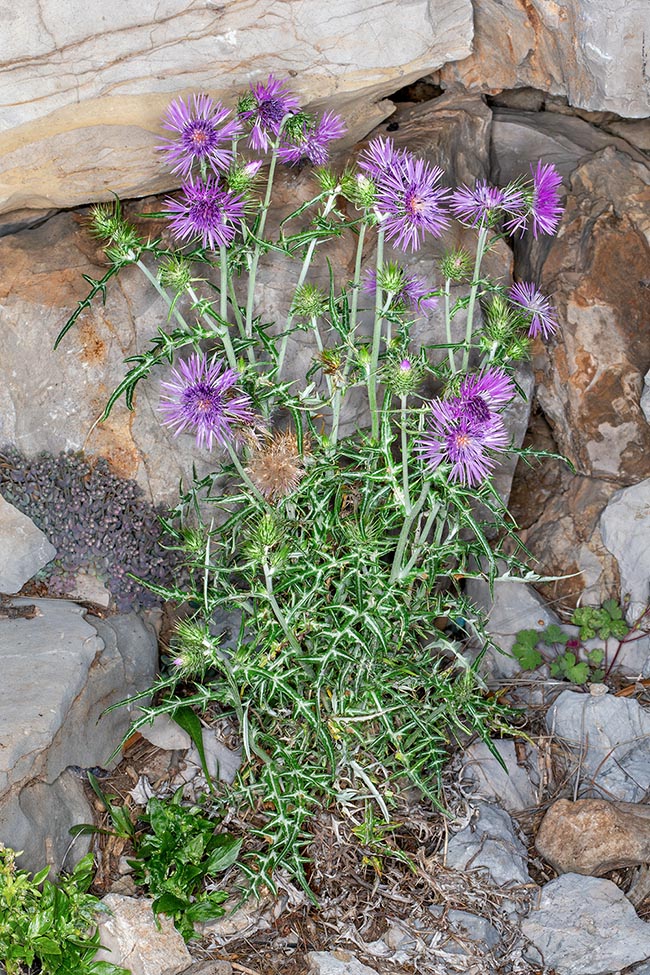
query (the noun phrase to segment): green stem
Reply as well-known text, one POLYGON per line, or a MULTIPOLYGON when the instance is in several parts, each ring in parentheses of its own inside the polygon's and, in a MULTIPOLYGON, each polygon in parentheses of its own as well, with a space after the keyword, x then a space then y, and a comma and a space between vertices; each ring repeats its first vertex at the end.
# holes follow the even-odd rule
POLYGON ((267 503, 259 491, 252 482, 242 465, 233 446, 229 441, 226 445, 232 462, 246 486, 256 499, 261 501, 266 507, 267 503))
MULTIPOLYGON (((283 368, 291 326, 295 317, 295 313, 290 310, 288 315, 284 332, 281 342, 276 375, 276 382, 280 378, 283 368)), ((317 241, 314 237, 309 244, 303 262, 297 284, 294 290, 294 297, 299 288, 301 288, 305 281, 310 267, 317 241)), ((321 217, 326 218, 331 211, 336 201, 336 191, 328 197, 322 213, 321 217)))
POLYGON ((446 278, 444 288, 444 312, 446 335, 448 346, 448 353, 450 369, 452 377, 456 372, 454 351, 452 347, 451 319, 450 310, 450 291, 451 279, 446 278))
POLYGON ((403 524, 401 532, 399 537, 391 571, 390 582, 394 582, 400 577, 402 561, 410 532, 413 523, 418 516, 424 505, 430 491, 431 485, 429 481, 425 481, 422 488, 420 495, 414 507, 409 510, 403 524))
POLYGON ((434 504, 429 512, 427 519, 421 531, 416 532, 413 549, 411 557, 405 567, 399 572, 399 578, 402 579, 406 577, 415 564, 423 548, 426 543, 434 521, 437 516, 440 509, 440 504, 434 504))
POLYGON ((150 271, 142 261, 138 259, 137 265, 147 278, 161 297, 164 299, 171 312, 182 327, 188 329, 187 322, 178 310, 169 296, 156 277, 150 271))
MULTIPOLYGON (((227 326, 222 326, 212 317, 204 312, 201 315, 202 319, 211 327, 222 341, 229 365, 232 370, 238 371, 238 366, 236 357, 230 336, 227 326)), ((196 306, 200 307, 201 302, 192 287, 188 287, 188 295, 196 306)))
POLYGON ((401 442, 402 466, 402 478, 405 511, 409 511, 411 506, 410 501, 409 481, 408 458, 408 445, 406 423, 406 419, 407 415, 406 410, 406 395, 400 395, 401 442))
POLYGON ((358 309, 358 301, 360 289, 360 283, 363 248, 367 225, 365 221, 360 225, 357 245, 355 263, 354 275, 351 288, 352 292, 350 315, 350 334, 353 335, 356 328, 358 309))
MULTIPOLYGON (((379 433, 379 415, 377 409, 377 375, 381 337, 382 315, 382 289, 377 282, 375 301, 375 313, 368 388, 369 405, 371 414, 371 433, 374 440, 378 439, 379 433)), ((376 260, 377 278, 379 274, 383 261, 384 233, 384 227, 380 224, 378 231, 376 260)))
POLYGON ((479 279, 480 268, 487 240, 488 229, 486 225, 482 225, 479 232, 477 245, 476 256, 467 312, 467 319, 465 340, 462 365, 462 372, 467 371, 471 347, 471 341, 473 325, 473 318, 476 298, 480 282, 479 279))
POLYGON ((227 323, 228 317, 228 277, 227 250, 225 246, 221 244, 220 249, 220 315, 223 321, 227 323))
MULTIPOLYGON (((247 338, 252 338, 252 328, 256 273, 261 253, 260 243, 256 243, 253 252, 249 274, 246 310, 245 330, 247 338)), ((276 143, 273 147, 270 162, 265 197, 263 202, 259 226, 256 235, 259 242, 263 237, 264 231, 271 198, 272 188, 278 155, 279 135, 276 143)), ((282 120, 281 129, 285 120, 282 120)))
POLYGON ((272 575, 272 569, 265 560, 262 564, 265 578, 265 584, 266 594, 275 616, 282 629, 290 645, 298 656, 298 662, 307 675, 312 678, 315 676, 312 668, 302 659, 303 655, 303 651, 294 634, 291 630, 273 592, 272 575))

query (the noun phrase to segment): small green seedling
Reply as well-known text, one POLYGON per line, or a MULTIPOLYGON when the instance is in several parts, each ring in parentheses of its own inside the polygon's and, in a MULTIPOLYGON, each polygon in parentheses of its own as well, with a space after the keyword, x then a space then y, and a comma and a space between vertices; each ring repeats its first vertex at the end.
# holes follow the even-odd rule
POLYGON ((600 608, 584 607, 576 609, 570 621, 574 625, 579 627, 579 639, 571 638, 558 624, 552 624, 542 630, 526 629, 518 631, 512 652, 524 671, 533 671, 543 664, 548 663, 551 676, 565 679, 576 685, 602 682, 605 676, 603 665, 605 658, 605 648, 588 649, 584 645, 585 641, 596 638, 606 641, 612 636, 621 641, 626 637, 630 629, 623 617, 622 609, 616 600, 609 599, 600 608))

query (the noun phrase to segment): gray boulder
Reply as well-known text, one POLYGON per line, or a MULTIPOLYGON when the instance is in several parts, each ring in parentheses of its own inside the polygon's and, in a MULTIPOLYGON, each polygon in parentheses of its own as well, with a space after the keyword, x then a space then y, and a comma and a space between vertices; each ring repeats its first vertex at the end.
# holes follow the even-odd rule
POLYGON ((543 957, 544 971, 555 971, 560 975, 608 975, 650 958, 650 925, 640 920, 631 904, 620 889, 610 881, 573 874, 564 874, 546 885, 542 889, 538 905, 522 923, 522 931, 543 957))
POLYGON ((509 814, 496 806, 478 801, 475 805, 477 816, 476 820, 452 836, 447 849, 447 866, 457 870, 484 870, 496 886, 507 887, 530 884, 531 880, 527 868, 527 853, 526 848, 516 832, 514 824, 509 814))
POLYGON ((16 594, 27 581, 56 556, 56 549, 28 517, 0 496, 0 593, 9 594, 16 594))
POLYGON ((561 693, 547 714, 546 722, 549 733, 562 740, 570 752, 575 755, 575 766, 581 772, 580 796, 595 796, 628 802, 638 802, 645 798, 650 788, 650 713, 641 707, 636 700, 605 694, 596 696, 567 690, 561 693))
POLYGON ((650 593, 650 547, 647 542, 650 532, 650 477, 630 487, 624 488, 612 496, 600 519, 600 530, 604 545, 616 558, 620 574, 621 597, 629 597, 629 604, 626 611, 628 622, 633 623, 647 609, 650 593))
MULTIPOLYGON (((47 862, 58 872, 70 843, 68 828, 90 817, 83 793, 79 769, 106 765, 134 716, 129 708, 116 709, 98 720, 105 708, 153 683, 157 659, 157 641, 154 633, 136 613, 100 620, 84 614, 83 608, 66 600, 13 600, 16 605, 35 605, 38 613, 31 618, 0 619, 0 662, 5 690, 0 705, 0 842, 24 852, 20 866, 36 871, 47 862)), ((76 841, 73 861, 85 853, 82 842, 76 841)))

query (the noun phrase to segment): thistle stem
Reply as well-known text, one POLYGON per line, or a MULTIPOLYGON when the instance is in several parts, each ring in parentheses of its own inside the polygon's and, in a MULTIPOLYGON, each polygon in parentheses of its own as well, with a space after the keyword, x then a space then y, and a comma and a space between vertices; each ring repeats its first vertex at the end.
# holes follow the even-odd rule
POLYGON ((407 415, 406 408, 406 403, 407 399, 406 395, 400 395, 401 440, 402 466, 402 476, 404 503, 406 512, 410 509, 409 473, 408 466, 408 446, 406 424, 406 419, 407 415))
MULTIPOLYGON (((257 238, 259 242, 263 237, 264 231, 269 208, 275 171, 277 163, 279 143, 284 124, 289 115, 282 119, 277 140, 272 150, 267 181, 266 191, 262 207, 259 226, 257 230, 257 238)), ((245 328, 247 338, 252 338, 252 325, 256 274, 261 252, 260 243, 256 242, 251 260, 248 285, 245 328)))
MULTIPOLYGON (((290 309, 280 347, 276 376, 276 381, 280 378, 283 368, 291 326, 295 317, 295 313, 290 309)), ((298 280, 294 292, 294 299, 298 289, 302 287, 306 279, 312 260, 317 241, 316 238, 312 238, 308 246, 303 262, 298 280)), ((321 217, 326 218, 335 204, 337 190, 328 196, 328 198, 322 212, 321 217)))
POLYGON ((486 225, 482 225, 479 231, 475 262, 467 312, 466 332, 462 364, 462 372, 467 371, 471 347, 471 341, 473 325, 473 320, 476 298, 479 286, 479 276, 481 264, 484 253, 487 240, 488 229, 486 225))
POLYGON ((232 462, 246 486, 256 499, 261 501, 266 507, 267 503, 262 495, 252 482, 242 465, 233 446, 229 441, 226 445, 232 462))
MULTIPOLYGON (((227 326, 224 326, 215 321, 213 317, 202 311, 201 317, 212 328, 222 341, 230 369, 238 372, 237 360, 227 326)), ((197 307, 201 306, 200 300, 192 287, 188 287, 188 295, 197 307)))
POLYGON ((446 278, 444 288, 444 315, 447 341, 448 345, 448 355, 451 374, 453 376, 456 372, 454 351, 452 347, 451 321, 450 308, 450 291, 451 279, 446 278))
POLYGON ((350 335, 354 334, 356 327, 358 311, 358 303, 360 287, 361 267, 362 263, 363 249, 367 225, 365 221, 360 225, 357 244, 356 253, 354 275, 351 288, 352 292, 350 314, 350 335))
MULTIPOLYGON (((375 313, 368 388, 369 405, 371 414, 371 433, 374 440, 378 439, 380 418, 377 409, 377 376, 381 336, 381 329, 383 317, 382 308, 382 290, 377 282, 375 298, 375 313)), ((378 279, 380 269, 383 262, 384 234, 384 228, 381 224, 378 230, 376 264, 378 279)))
POLYGON ((227 250, 225 246, 221 244, 219 254, 220 252, 220 315, 224 323, 228 321, 228 273, 227 250))
POLYGON ((187 329, 189 328, 186 321, 171 299, 166 291, 161 285, 158 279, 147 267, 141 260, 137 260, 136 264, 154 287, 158 294, 163 298, 173 315, 181 326, 187 329))
POLYGON ((430 481, 425 481, 418 499, 414 506, 408 510, 399 537, 394 557, 391 571, 390 582, 395 582, 402 574, 401 569, 403 557, 412 525, 422 509, 425 503, 431 488, 430 481))

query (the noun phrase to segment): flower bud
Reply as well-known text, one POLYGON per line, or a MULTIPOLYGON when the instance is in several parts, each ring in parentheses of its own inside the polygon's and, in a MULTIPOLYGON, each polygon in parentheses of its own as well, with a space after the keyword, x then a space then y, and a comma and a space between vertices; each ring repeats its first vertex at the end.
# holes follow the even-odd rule
POLYGON ((424 373, 424 364, 421 359, 406 355, 392 357, 386 366, 383 373, 383 382, 395 395, 404 396, 416 391, 422 380, 424 373))
POLYGON ((191 281, 191 269, 190 264, 182 254, 174 254, 161 263, 158 273, 159 280, 164 287, 168 287, 172 289, 177 293, 183 292, 189 285, 191 281))
POLYGON ((309 320, 323 316, 328 304, 326 295, 317 287, 312 284, 307 283, 297 287, 291 307, 291 314, 296 317, 303 318, 309 320))
POLYGON ((458 283, 469 278, 471 276, 473 268, 473 261, 471 255, 463 248, 459 248, 446 252, 440 263, 441 272, 445 279, 458 283))

